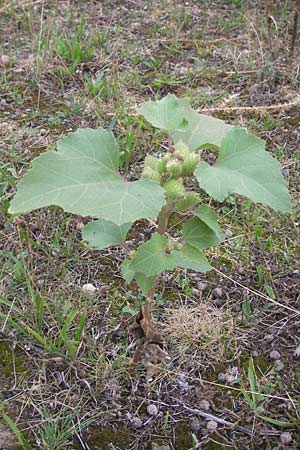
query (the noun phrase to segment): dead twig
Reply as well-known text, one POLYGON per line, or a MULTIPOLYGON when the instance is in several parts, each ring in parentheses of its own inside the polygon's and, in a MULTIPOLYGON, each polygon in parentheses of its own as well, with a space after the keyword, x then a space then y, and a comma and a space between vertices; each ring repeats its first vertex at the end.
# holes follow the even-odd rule
POLYGON ((255 106, 233 107, 225 107, 207 108, 199 110, 197 111, 202 113, 209 112, 248 112, 246 111, 255 112, 273 111, 282 110, 287 110, 293 107, 300 106, 300 97, 295 100, 297 101, 282 104, 278 104, 262 106, 255 106))
POLYGON ((297 37, 297 31, 299 19, 300 1, 300 0, 297 0, 296 3, 296 7, 295 11, 293 27, 292 34, 292 38, 290 48, 290 55, 289 53, 290 63, 291 61, 294 53, 295 45, 297 37))
POLYGON ((184 404, 183 402, 179 401, 179 404, 185 409, 191 413, 199 416, 209 420, 212 420, 222 425, 226 426, 230 428, 234 428, 238 430, 251 435, 253 431, 249 429, 238 425, 221 418, 210 413, 208 413, 198 409, 189 407, 184 404))

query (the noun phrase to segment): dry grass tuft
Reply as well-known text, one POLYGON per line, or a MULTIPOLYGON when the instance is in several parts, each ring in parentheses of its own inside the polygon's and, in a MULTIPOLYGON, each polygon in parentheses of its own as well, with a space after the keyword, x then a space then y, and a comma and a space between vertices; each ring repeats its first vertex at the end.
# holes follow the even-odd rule
POLYGON ((169 336, 170 343, 185 359, 192 355, 196 358, 198 364, 209 365, 220 362, 223 360, 229 340, 233 333, 234 328, 232 318, 228 317, 227 313, 211 304, 202 303, 196 306, 182 306, 177 309, 171 309, 167 310, 167 315, 164 327, 164 334, 169 336))

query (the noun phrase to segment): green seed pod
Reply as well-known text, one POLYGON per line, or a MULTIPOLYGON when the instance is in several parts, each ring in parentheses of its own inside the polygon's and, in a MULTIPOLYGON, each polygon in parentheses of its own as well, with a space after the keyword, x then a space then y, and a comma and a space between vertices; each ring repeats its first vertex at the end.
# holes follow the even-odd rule
POLYGON ((165 154, 164 154, 163 158, 162 158, 165 163, 166 163, 172 159, 173 155, 172 155, 168 152, 165 154))
POLYGON ((159 160, 153 156, 150 155, 146 156, 146 157, 144 161, 144 167, 150 168, 155 171, 157 171, 158 167, 158 162, 159 160))
POLYGON ((161 182, 161 177, 157 170, 153 170, 153 169, 147 166, 145 166, 142 173, 142 177, 147 179, 159 182, 161 182))
POLYGON ((157 162, 157 169, 159 173, 159 174, 163 174, 166 170, 166 162, 162 159, 158 159, 157 162))
POLYGON ((182 172, 182 165, 178 160, 172 159, 166 163, 166 170, 169 176, 172 178, 176 179, 180 177, 182 172))
POLYGON ((186 212, 198 203, 200 199, 200 194, 199 194, 195 192, 187 192, 184 198, 177 200, 174 205, 176 210, 182 212, 186 212))
POLYGON ((192 153, 191 152, 185 160, 184 160, 182 168, 182 172, 184 176, 191 176, 193 173, 199 162, 199 156, 197 153, 193 152, 192 153))
POLYGON ((178 200, 184 197, 186 192, 182 182, 182 180, 176 179, 171 179, 166 182, 163 187, 164 187, 167 199, 171 199, 178 200))
POLYGON ((187 158, 189 156, 190 152, 186 144, 180 140, 180 141, 175 144, 175 155, 178 153, 179 156, 183 159, 187 158))

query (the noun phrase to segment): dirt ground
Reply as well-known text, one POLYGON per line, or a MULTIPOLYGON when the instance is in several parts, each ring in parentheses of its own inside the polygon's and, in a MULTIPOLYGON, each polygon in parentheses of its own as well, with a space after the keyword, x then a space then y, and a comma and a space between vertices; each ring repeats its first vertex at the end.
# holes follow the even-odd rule
POLYGON ((0 448, 12 450, 19 448, 48 450, 81 449, 87 450, 300 449, 300 339, 299 335, 300 265, 299 200, 300 180, 300 40, 295 1, 135 1, 51 1, 0 1, 0 300, 0 405, 4 420, 0 422, 0 448), (122 173, 131 180, 140 174, 145 155, 163 151, 166 137, 136 116, 135 108, 146 100, 164 97, 168 92, 187 99, 195 109, 248 129, 265 140, 267 148, 280 162, 292 196, 293 210, 291 215, 279 214, 245 199, 230 198, 221 204, 211 202, 219 213, 226 240, 220 247, 208 251, 214 270, 205 274, 182 271, 163 274, 158 285, 154 315, 164 339, 167 356, 159 371, 149 375, 146 354, 133 371, 131 361, 137 345, 129 329, 143 299, 134 284, 126 285, 119 268, 131 245, 134 249, 152 231, 149 222, 142 221, 136 225, 125 247, 117 246, 104 250, 90 250, 80 237, 84 219, 66 214, 54 206, 13 219, 8 213, 8 206, 19 180, 30 166, 30 161, 47 149, 54 149, 58 138, 80 127, 103 127, 112 130, 119 142, 123 160, 122 173), (67 332, 71 341, 82 318, 85 327, 76 354, 72 356, 68 341, 61 341, 60 332, 70 313, 78 313, 67 332), (4 421, 7 415, 19 429, 13 433, 4 421), (92 295, 82 288, 89 282, 97 289, 92 295))

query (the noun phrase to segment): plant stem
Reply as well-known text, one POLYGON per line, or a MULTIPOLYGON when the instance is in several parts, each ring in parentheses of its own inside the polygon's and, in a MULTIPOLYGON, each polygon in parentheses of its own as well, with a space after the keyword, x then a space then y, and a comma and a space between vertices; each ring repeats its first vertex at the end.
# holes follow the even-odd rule
MULTIPOLYGON (((170 200, 168 200, 165 206, 163 206, 158 216, 158 232, 161 236, 162 235, 166 232, 169 218, 173 210, 173 202, 170 200)), ((150 304, 155 291, 156 279, 153 285, 149 291, 147 296, 147 300, 150 304)))
POLYGON ((173 202, 170 200, 168 200, 166 205, 162 207, 158 217, 158 232, 161 236, 162 235, 166 232, 169 218, 173 210, 173 202))

